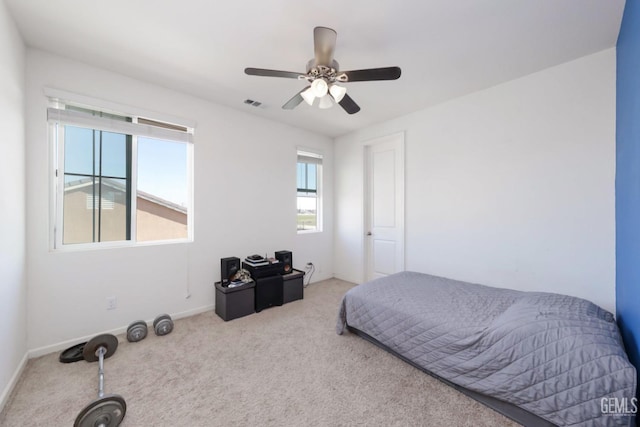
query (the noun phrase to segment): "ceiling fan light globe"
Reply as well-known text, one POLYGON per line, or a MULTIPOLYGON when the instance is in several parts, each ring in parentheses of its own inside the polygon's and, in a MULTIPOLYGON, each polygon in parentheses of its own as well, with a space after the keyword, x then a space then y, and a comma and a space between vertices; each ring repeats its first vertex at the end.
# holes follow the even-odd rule
POLYGON ((325 95, 324 97, 320 98, 319 107, 321 109, 327 109, 332 107, 333 105, 333 101, 331 96, 329 95, 325 95))
POLYGON ((326 81, 322 78, 318 78, 312 82, 311 85, 311 89, 316 97, 322 97, 326 95, 328 91, 328 85, 326 81))
POLYGON ((333 84, 329 89, 329 91, 331 95, 335 100, 335 101, 339 103, 342 100, 346 93, 346 89, 347 88, 333 84))
POLYGON ((301 95, 306 103, 311 106, 313 106, 313 103, 316 97, 312 88, 313 87, 309 87, 309 88, 302 92, 301 95))

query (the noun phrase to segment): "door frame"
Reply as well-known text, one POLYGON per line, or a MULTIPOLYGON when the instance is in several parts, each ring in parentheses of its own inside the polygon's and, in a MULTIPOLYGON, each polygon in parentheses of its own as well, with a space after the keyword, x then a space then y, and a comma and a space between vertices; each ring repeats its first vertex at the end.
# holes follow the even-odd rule
POLYGON ((396 133, 363 141, 362 146, 363 174, 363 228, 362 233, 363 249, 363 277, 365 282, 371 280, 369 273, 371 270, 372 255, 371 244, 372 239, 369 238, 368 233, 372 228, 372 208, 370 174, 371 170, 370 159, 369 153, 371 148, 376 145, 393 142, 397 142, 396 153, 399 157, 397 163, 401 168, 396 171, 396 177, 400 175, 397 188, 398 192, 396 200, 396 207, 399 211, 397 217, 398 227, 402 229, 399 234, 402 240, 399 245, 401 253, 400 269, 405 270, 405 246, 406 242, 405 227, 405 181, 406 177, 405 172, 405 131, 396 133))

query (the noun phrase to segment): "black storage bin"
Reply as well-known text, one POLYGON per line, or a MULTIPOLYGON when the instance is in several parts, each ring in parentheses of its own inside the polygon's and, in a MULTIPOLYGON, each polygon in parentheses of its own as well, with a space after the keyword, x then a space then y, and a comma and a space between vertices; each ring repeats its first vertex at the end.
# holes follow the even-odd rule
POLYGON ((277 274, 272 276, 266 277, 254 278, 256 283, 255 292, 255 311, 258 312, 266 308, 274 306, 281 306, 283 303, 283 280, 281 275, 277 274))
POLYGON ((215 282, 215 313, 224 320, 228 321, 251 314, 255 312, 255 282, 251 282, 240 286, 230 288, 222 286, 220 282, 215 282))
POLYGON ((283 280, 283 302, 286 303, 301 299, 303 299, 303 280, 305 273, 299 270, 293 269, 291 273, 282 276, 283 280))

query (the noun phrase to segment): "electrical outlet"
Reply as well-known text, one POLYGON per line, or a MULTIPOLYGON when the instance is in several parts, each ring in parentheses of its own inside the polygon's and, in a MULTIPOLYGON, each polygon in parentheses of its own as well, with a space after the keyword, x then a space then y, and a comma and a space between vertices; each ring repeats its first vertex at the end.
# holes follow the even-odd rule
POLYGON ((319 267, 315 265, 311 262, 307 262, 305 266, 305 270, 307 274, 311 274, 316 273, 319 271, 319 267))
POLYGON ((107 310, 113 310, 117 308, 117 301, 116 297, 107 297, 107 310))

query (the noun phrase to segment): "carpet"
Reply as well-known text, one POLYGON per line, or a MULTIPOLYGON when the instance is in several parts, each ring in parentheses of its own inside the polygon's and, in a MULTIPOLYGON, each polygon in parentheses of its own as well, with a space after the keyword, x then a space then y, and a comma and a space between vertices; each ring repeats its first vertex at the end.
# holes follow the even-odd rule
MULTIPOLYGON (((150 332, 145 340, 131 344, 120 334, 118 351, 105 362, 105 392, 121 394, 127 402, 127 412, 121 427, 142 426, 402 426, 517 426, 517 424, 353 334, 336 335, 335 326, 339 303, 343 295, 353 284, 335 279, 309 285, 303 299, 227 322, 211 312, 177 320, 172 334, 159 337, 150 332)), ((30 360, 0 417, 0 425, 8 427, 39 426, 71 426, 79 412, 97 396, 97 363, 79 362, 61 365, 57 353, 30 360)))

